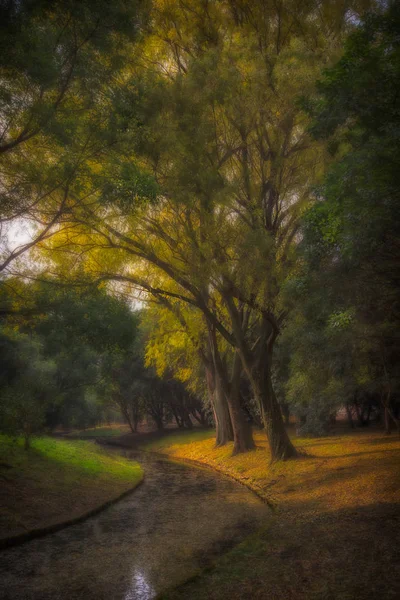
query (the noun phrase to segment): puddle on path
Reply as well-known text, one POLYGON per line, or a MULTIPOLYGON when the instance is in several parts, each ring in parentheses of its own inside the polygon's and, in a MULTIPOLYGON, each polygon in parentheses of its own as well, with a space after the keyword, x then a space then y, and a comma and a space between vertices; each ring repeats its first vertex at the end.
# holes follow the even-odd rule
POLYGON ((43 538, 0 553, 0 600, 150 600, 163 590, 179 583, 260 526, 269 513, 269 508, 246 488, 226 478, 220 477, 212 472, 165 461, 146 454, 125 453, 138 460, 145 470, 145 481, 136 491, 110 508, 84 522, 43 538))

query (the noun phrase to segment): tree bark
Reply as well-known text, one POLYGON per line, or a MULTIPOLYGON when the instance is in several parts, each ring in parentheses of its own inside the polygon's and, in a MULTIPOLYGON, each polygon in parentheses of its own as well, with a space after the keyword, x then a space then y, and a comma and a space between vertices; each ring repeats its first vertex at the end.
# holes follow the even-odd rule
POLYGON ((121 399, 116 398, 115 401, 116 404, 119 408, 129 427, 132 433, 135 433, 136 430, 133 422, 132 422, 128 407, 126 405, 121 399))
POLYGON ((154 421, 156 425, 158 431, 162 431, 164 428, 163 419, 157 416, 153 416, 154 421))
POLYGON ((354 429, 355 427, 353 419, 352 414, 351 408, 348 402, 347 402, 345 406, 349 424, 350 428, 354 429))
POLYGON ((221 380, 217 373, 215 373, 215 384, 214 401, 216 420, 216 446, 222 446, 231 441, 233 441, 234 437, 233 429, 228 405, 221 380))
POLYGON ((271 462, 279 460, 286 460, 298 456, 298 452, 292 443, 286 431, 280 406, 276 398, 272 383, 271 374, 272 350, 272 344, 265 342, 264 347, 260 349, 258 359, 256 363, 252 363, 248 356, 242 350, 240 353, 243 365, 248 376, 255 398, 259 405, 262 418, 268 439, 271 456, 271 462))
POLYGON ((254 449, 255 445, 253 440, 251 428, 242 409, 240 402, 240 381, 242 370, 242 366, 240 356, 235 352, 233 361, 231 378, 229 381, 226 368, 221 358, 216 337, 215 330, 209 327, 210 346, 215 372, 222 388, 222 392, 225 396, 232 427, 234 444, 233 455, 254 449))
POLYGON ((184 421, 184 425, 186 425, 186 426, 189 430, 193 429, 193 424, 190 417, 189 413, 186 410, 185 412, 184 421))
POLYGON ((219 379, 216 375, 214 366, 210 363, 206 365, 205 364, 207 385, 210 402, 213 409, 216 429, 216 446, 222 446, 233 440, 233 431, 228 406, 219 379))
POLYGON ((385 404, 384 406, 384 416, 385 428, 385 432, 387 435, 391 434, 391 422, 389 414, 388 408, 385 404))
POLYGON ((290 411, 289 406, 285 403, 281 403, 281 408, 282 414, 284 418, 285 424, 287 427, 290 423, 290 411))
POLYGON ((134 415, 133 418, 133 433, 136 433, 138 428, 139 422, 139 417, 138 415, 134 415))
POLYGON ((253 438, 251 426, 242 408, 240 400, 240 383, 242 368, 240 357, 236 351, 233 363, 232 376, 229 388, 226 393, 228 394, 227 399, 233 428, 234 442, 233 454, 242 453, 255 448, 255 444, 253 438))
POLYGON ((200 408, 196 408, 192 410, 191 414, 194 418, 199 424, 200 426, 205 427, 209 427, 210 423, 205 411, 200 408))
POLYGON ((266 432, 271 454, 271 461, 284 460, 298 456, 297 451, 293 445, 286 431, 281 410, 273 389, 271 374, 271 369, 274 343, 279 331, 276 324, 272 323, 270 315, 263 315, 259 330, 260 335, 256 348, 250 348, 245 338, 245 334, 248 320, 237 308, 231 297, 225 296, 227 306, 231 316, 233 329, 237 345, 237 349, 241 359, 243 367, 249 379, 255 399, 259 406, 262 419, 266 432))
POLYGON ((172 412, 176 422, 178 428, 182 428, 184 427, 183 420, 179 415, 177 411, 174 407, 171 407, 172 412))
POLYGON ((381 397, 381 401, 384 411, 385 432, 387 435, 391 434, 392 429, 391 424, 393 422, 397 429, 399 435, 400 437, 400 422, 395 416, 392 410, 390 405, 391 401, 391 391, 390 387, 385 398, 385 392, 382 392, 381 397))
POLYGON ((280 407, 275 395, 273 388, 269 369, 265 369, 266 372, 253 374, 251 381, 253 390, 255 397, 259 404, 270 448, 271 456, 271 462, 279 460, 285 460, 296 457, 298 454, 287 433, 284 423, 280 407))

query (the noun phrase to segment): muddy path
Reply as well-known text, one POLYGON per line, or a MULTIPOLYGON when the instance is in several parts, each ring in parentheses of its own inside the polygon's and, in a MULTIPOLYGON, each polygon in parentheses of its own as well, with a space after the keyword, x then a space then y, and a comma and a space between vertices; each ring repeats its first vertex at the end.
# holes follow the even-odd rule
POLYGON ((145 482, 129 496, 96 516, 59 532, 0 553, 0 599, 6 600, 150 600, 162 591, 183 581, 262 525, 270 514, 270 509, 249 490, 239 484, 206 470, 169 462, 149 454, 119 450, 123 455, 137 459, 145 470, 145 482))

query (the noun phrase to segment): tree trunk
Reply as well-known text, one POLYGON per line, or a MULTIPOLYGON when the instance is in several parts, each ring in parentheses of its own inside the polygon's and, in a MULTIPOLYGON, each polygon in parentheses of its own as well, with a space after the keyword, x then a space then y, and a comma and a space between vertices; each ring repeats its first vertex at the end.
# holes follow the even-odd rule
POLYGON ((171 406, 171 410, 174 418, 176 422, 178 428, 183 428, 183 420, 180 416, 177 409, 173 406, 171 406))
POLYGON ((384 410, 384 414, 385 432, 387 435, 391 434, 392 427, 391 426, 392 422, 396 426, 399 436, 400 434, 400 422, 395 416, 391 408, 391 392, 390 387, 386 397, 384 391, 381 395, 381 402, 383 406, 384 410))
POLYGON ((234 359, 231 382, 227 391, 227 399, 233 428, 234 444, 233 454, 242 453, 255 448, 251 427, 242 408, 240 400, 240 383, 242 368, 240 357, 236 351, 234 359))
POLYGON ((121 402, 116 401, 116 402, 120 409, 123 416, 128 424, 129 427, 132 433, 135 433, 135 428, 133 423, 132 422, 128 408, 121 402))
POLYGON ((287 433, 284 423, 281 410, 273 389, 270 367, 272 356, 272 351, 265 348, 258 362, 257 367, 252 369, 246 356, 241 355, 242 360, 251 384, 254 396, 259 405, 270 448, 271 458, 271 462, 279 460, 286 460, 298 456, 297 450, 293 445, 287 433))
POLYGON ((286 427, 287 426, 290 424, 290 410, 288 404, 284 403, 281 403, 281 409, 284 419, 286 427))
POLYGON ((139 422, 139 418, 138 415, 134 415, 133 418, 133 433, 137 433, 138 426, 139 422))
POLYGON ((191 420, 190 416, 187 410, 185 408, 184 420, 184 424, 189 430, 193 429, 193 424, 191 420))
POLYGON ((241 407, 240 400, 240 391, 237 389, 231 389, 229 397, 229 409, 232 423, 234 442, 233 455, 240 453, 246 452, 255 448, 251 427, 246 418, 241 407))
POLYGON ((366 408, 366 414, 364 418, 365 425, 368 426, 370 425, 371 409, 371 404, 369 401, 368 404, 366 408))
POLYGON ((213 410, 216 429, 216 446, 221 446, 233 440, 233 433, 231 421, 225 396, 222 391, 219 379, 216 375, 214 366, 211 362, 207 362, 205 365, 207 388, 211 406, 213 410))
POLYGON ((196 408, 192 410, 191 414, 196 421, 203 427, 209 427, 210 425, 209 421, 206 415, 205 411, 199 408, 196 408))
POLYGON ((233 451, 233 455, 254 449, 255 445, 253 440, 251 428, 242 409, 240 402, 240 382, 242 367, 240 357, 235 351, 232 368, 232 375, 229 382, 225 366, 222 361, 219 351, 215 331, 209 327, 210 347, 216 373, 228 406, 229 414, 232 427, 234 446, 233 451))
POLYGON ((253 390, 256 398, 259 402, 269 444, 271 455, 271 461, 284 460, 298 456, 297 451, 293 445, 286 431, 279 404, 277 401, 272 385, 270 373, 261 376, 258 381, 255 377, 253 390))
POLYGON ((353 430, 355 427, 352 415, 351 407, 350 407, 349 403, 346 403, 345 408, 346 406, 346 411, 348 419, 349 425, 353 430))
POLYGON ((214 410, 215 408, 216 428, 216 447, 222 446, 234 439, 232 423, 228 405, 220 378, 215 372, 214 410))
POLYGON ((280 407, 275 395, 272 384, 271 371, 273 345, 279 331, 276 324, 272 322, 268 314, 263 314, 258 331, 259 335, 256 346, 251 347, 246 339, 246 331, 248 326, 249 314, 238 309, 231 295, 227 293, 224 298, 231 317, 232 326, 238 352, 244 369, 250 382, 255 399, 258 403, 261 415, 267 435, 271 454, 271 462, 278 460, 284 460, 296 457, 298 454, 286 431, 280 407))
POLYGON ((384 406, 384 416, 385 428, 385 432, 387 435, 391 434, 391 422, 389 414, 389 411, 387 406, 384 406))
POLYGON ((156 425, 158 431, 162 431, 164 427, 163 421, 162 418, 161 418, 157 416, 153 416, 154 421, 156 425))

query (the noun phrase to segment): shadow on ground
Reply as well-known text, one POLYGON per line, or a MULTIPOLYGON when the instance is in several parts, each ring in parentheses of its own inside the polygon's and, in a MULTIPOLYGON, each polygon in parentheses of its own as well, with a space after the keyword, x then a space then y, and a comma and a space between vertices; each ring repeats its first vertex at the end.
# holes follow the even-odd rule
POLYGON ((397 504, 376 504, 353 509, 320 514, 313 519, 310 513, 303 519, 295 517, 301 514, 301 506, 291 506, 290 513, 274 518, 273 523, 263 533, 255 535, 220 559, 216 567, 176 590, 162 596, 163 600, 227 600, 241 600, 246 597, 255 600, 394 600, 400 597, 400 581, 398 575, 398 566, 400 562, 400 516, 397 504))

